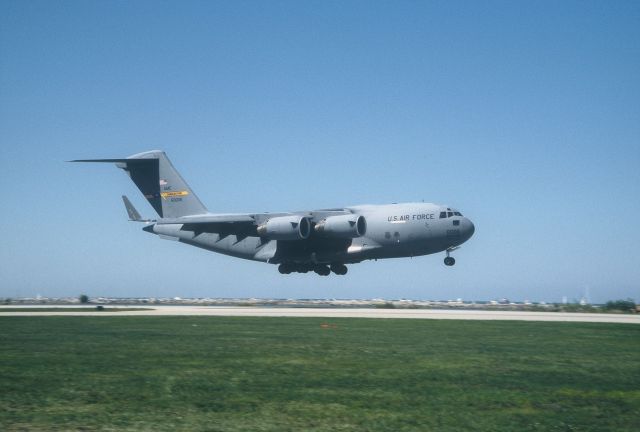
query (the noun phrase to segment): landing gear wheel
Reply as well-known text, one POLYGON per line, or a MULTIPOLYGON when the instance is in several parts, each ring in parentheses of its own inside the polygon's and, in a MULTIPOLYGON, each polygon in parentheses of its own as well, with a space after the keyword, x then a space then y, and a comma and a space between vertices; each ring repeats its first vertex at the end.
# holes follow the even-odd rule
POLYGON ((455 263, 455 259, 453 257, 449 257, 449 256, 444 259, 444 264, 447 266, 453 266, 455 263))
POLYGON ((281 274, 290 274, 292 271, 291 265, 284 263, 279 265, 278 269, 281 274))
POLYGON ((330 267, 331 271, 335 273, 337 275, 345 275, 348 271, 348 269, 346 265, 339 263, 332 263, 330 267))
POLYGON ((307 264, 297 264, 295 271, 299 273, 308 273, 308 272, 313 270, 313 268, 307 264))
POLYGON ((314 272, 322 276, 327 276, 331 273, 330 268, 324 265, 319 265, 314 268, 314 272))

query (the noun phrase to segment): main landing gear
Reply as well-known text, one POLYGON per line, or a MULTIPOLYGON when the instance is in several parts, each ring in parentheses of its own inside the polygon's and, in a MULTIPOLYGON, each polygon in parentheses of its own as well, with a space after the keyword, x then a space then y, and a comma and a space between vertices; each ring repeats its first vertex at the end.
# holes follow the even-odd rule
POLYGON ((337 275, 346 275, 348 271, 348 269, 346 265, 339 263, 332 263, 330 266, 331 271, 337 275))
POLYGON ((455 260, 454 258, 450 256, 450 252, 451 252, 459 248, 460 247, 452 247, 447 249, 446 250, 446 256, 444 260, 444 264, 447 266, 452 266, 455 264, 455 260))
POLYGON ((329 266, 322 264, 310 264, 288 263, 283 263, 279 265, 278 269, 281 274, 289 274, 294 272, 301 273, 307 273, 312 271, 321 276, 328 276, 332 272, 338 275, 343 275, 347 274, 348 270, 347 266, 341 263, 333 263, 329 266))

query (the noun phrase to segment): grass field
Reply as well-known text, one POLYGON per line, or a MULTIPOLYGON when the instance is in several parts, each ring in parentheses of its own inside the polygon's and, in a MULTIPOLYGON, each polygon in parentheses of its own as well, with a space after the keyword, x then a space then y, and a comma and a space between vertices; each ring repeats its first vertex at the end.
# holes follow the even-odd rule
POLYGON ((169 431, 180 430, 235 431, 640 431, 640 326, 632 325, 521 322, 225 317, 0 317, 0 431, 102 430, 169 431))
POLYGON ((112 307, 103 307, 100 309, 96 307, 26 307, 16 308, 6 307, 0 308, 0 313, 13 312, 84 312, 94 312, 98 311, 109 312, 120 312, 126 311, 128 312, 135 311, 154 310, 151 308, 142 308, 128 307, 124 308, 112 307))

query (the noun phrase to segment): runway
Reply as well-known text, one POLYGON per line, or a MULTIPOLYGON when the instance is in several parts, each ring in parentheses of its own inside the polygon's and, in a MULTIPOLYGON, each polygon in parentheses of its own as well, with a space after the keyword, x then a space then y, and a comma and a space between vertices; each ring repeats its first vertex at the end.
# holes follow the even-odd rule
MULTIPOLYGON (((0 306, 0 316, 138 316, 242 316, 265 317, 310 317, 333 318, 367 318, 390 319, 446 319, 469 320, 505 320, 526 321, 616 323, 640 324, 640 314, 612 314, 544 312, 502 311, 468 310, 414 309, 341 308, 294 308, 272 307, 230 307, 208 306, 179 306, 153 305, 149 310, 109 312, 110 307, 124 308, 121 306, 105 306, 105 311, 76 312, 50 311, 1 312, 5 308, 33 308, 39 306, 0 306)), ((40 306, 47 309, 53 306, 40 306)), ((67 309, 71 306, 59 306, 67 309)), ((85 309, 92 306, 81 306, 85 309)))

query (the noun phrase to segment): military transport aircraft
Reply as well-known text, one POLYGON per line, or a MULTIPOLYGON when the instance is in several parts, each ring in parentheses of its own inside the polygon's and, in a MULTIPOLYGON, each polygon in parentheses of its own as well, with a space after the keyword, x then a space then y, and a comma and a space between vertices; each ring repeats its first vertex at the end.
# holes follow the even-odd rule
POLYGON ((123 199, 130 220, 147 223, 143 230, 165 238, 235 257, 279 265, 278 269, 282 274, 314 272, 325 277, 332 272, 340 276, 347 273, 347 264, 359 263, 363 260, 419 256, 445 251, 444 265, 451 266, 456 263, 450 253, 471 237, 475 229, 473 223, 456 209, 430 203, 409 203, 382 205, 362 205, 340 208, 282 213, 220 214, 210 213, 175 169, 163 151, 156 150, 136 154, 123 159, 103 159, 75 160, 71 162, 101 162, 114 163, 128 174, 159 216, 157 220, 143 219, 125 195, 123 199))

